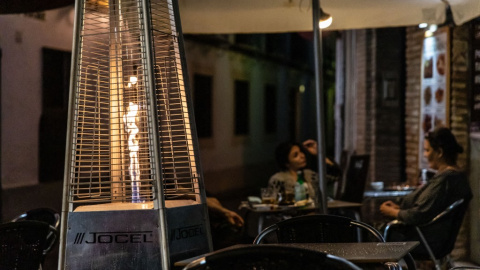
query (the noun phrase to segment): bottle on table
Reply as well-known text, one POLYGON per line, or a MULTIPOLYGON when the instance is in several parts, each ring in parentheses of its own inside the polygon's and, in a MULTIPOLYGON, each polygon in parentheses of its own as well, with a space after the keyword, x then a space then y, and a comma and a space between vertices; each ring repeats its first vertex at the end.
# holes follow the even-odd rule
POLYGON ((305 179, 304 179, 302 171, 297 171, 297 180, 295 184, 295 201, 307 200, 307 187, 305 179))

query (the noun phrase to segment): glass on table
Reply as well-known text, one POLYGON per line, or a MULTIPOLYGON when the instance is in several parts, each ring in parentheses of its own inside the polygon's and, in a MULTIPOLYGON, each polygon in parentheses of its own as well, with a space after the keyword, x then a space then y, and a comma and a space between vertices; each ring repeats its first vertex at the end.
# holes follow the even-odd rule
POLYGON ((262 203, 265 204, 275 204, 276 202, 276 194, 273 189, 269 188, 261 188, 261 195, 262 203))

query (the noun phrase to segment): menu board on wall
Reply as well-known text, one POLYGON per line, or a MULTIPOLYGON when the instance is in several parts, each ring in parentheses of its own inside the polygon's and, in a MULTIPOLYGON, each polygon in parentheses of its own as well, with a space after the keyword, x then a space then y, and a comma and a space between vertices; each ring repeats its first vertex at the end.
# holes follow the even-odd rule
POLYGON ((473 26, 474 31, 473 34, 473 40, 472 44, 473 48, 473 94, 471 113, 470 136, 476 139, 480 139, 480 22, 476 21, 473 26))
POLYGON ((444 27, 437 30, 432 36, 424 38, 422 50, 421 73, 420 119, 419 138, 419 168, 427 168, 428 164, 426 160, 423 156, 424 140, 425 135, 436 127, 449 125, 449 89, 450 57, 450 36, 448 27, 444 27))

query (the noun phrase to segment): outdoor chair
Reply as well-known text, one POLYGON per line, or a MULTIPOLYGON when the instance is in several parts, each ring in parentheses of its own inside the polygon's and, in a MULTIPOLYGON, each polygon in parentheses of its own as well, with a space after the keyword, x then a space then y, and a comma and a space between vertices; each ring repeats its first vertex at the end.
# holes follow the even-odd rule
MULTIPOLYGON (((351 219, 346 217, 334 215, 305 215, 284 220, 270 226, 263 230, 254 240, 254 244, 289 243, 341 243, 364 242, 386 242, 380 232, 371 226, 363 222, 351 219)), ((403 258, 409 270, 416 269, 413 259, 409 253, 403 258)), ((390 269, 395 268, 395 266, 384 264, 390 269)))
MULTIPOLYGON (((58 232, 60 221, 60 217, 59 213, 52 209, 48 208, 35 208, 37 209, 32 209, 25 212, 19 215, 10 221, 12 222, 25 221, 37 221, 44 222, 55 228, 56 232, 58 232)), ((47 254, 48 254, 58 241, 58 238, 54 232, 50 232, 47 236, 47 240, 45 244, 45 248, 43 252, 42 263, 43 263, 47 254)))
POLYGON ((392 221, 387 224, 384 233, 384 237, 388 242, 393 236, 392 235, 397 231, 408 233, 416 240, 420 241, 421 245, 411 252, 413 258, 420 260, 431 260, 434 262, 436 270, 441 269, 441 260, 446 258, 448 264, 453 265, 449 255, 453 249, 459 231, 468 205, 464 202, 464 198, 456 201, 449 206, 442 212, 435 217, 429 222, 425 224, 416 226, 407 225, 397 220, 392 221), (440 226, 447 228, 443 234, 439 235, 436 233, 429 233, 429 229, 434 228, 440 226))
POLYGON ((257 245, 230 248, 215 252, 200 259, 192 262, 185 267, 184 270, 201 270, 205 269, 214 270, 252 270, 256 269, 271 270, 283 270, 306 269, 318 270, 322 269, 329 270, 356 270, 361 269, 349 261, 339 257, 320 252, 294 247, 257 245))
POLYGON ((363 199, 368 171, 369 167, 370 155, 352 155, 349 161, 348 168, 345 175, 344 184, 338 198, 339 200, 353 202, 362 203, 363 199))
POLYGON ((19 221, 6 223, 0 225, 0 269, 17 269, 34 270, 41 269, 41 265, 47 244, 47 236, 51 234, 57 239, 58 234, 55 228, 44 222, 36 221, 19 221))
POLYGON ((29 210, 19 215, 10 221, 15 222, 25 220, 33 220, 45 222, 57 229, 58 229, 60 221, 60 216, 58 212, 52 209, 48 208, 38 208, 30 210, 29 210))

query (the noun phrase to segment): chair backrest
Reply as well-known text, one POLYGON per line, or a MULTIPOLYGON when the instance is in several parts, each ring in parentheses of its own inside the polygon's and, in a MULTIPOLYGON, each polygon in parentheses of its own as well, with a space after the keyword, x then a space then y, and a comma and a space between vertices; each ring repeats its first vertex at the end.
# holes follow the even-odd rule
POLYGON ((35 208, 37 209, 32 209, 25 212, 12 219, 12 223, 13 222, 24 220, 32 220, 45 222, 57 229, 58 229, 59 226, 60 216, 58 212, 52 209, 48 208, 35 208))
POLYGON ((6 223, 0 225, 0 269, 38 269, 42 261, 43 257, 44 248, 46 244, 48 233, 56 233, 56 231, 53 227, 44 222, 34 221, 19 221, 6 223))
MULTIPOLYGON (((27 211, 19 215, 10 221, 14 222, 25 221, 37 221, 44 222, 55 228, 56 232, 58 232, 60 221, 60 216, 58 212, 52 209, 48 208, 36 208, 27 211)), ((55 232, 51 232, 47 235, 47 239, 43 253, 46 255, 54 246, 59 240, 55 232)))
POLYGON ((255 244, 268 243, 337 243, 360 242, 384 242, 383 236, 373 227, 365 223, 341 216, 331 215, 306 215, 295 217, 281 221, 265 229, 258 235, 254 241, 255 244))
POLYGON ((189 270, 198 270, 203 269, 218 270, 222 270, 226 269, 231 270, 257 269, 272 270, 311 269, 329 269, 334 270, 339 269, 361 269, 352 263, 342 258, 320 252, 300 248, 280 246, 253 245, 234 247, 215 252, 201 259, 188 264, 184 269, 189 270))
POLYGON ((451 253, 454 248, 457 236, 461 227, 466 211, 468 207, 468 203, 463 200, 465 199, 459 199, 450 205, 442 212, 434 218, 427 224, 419 226, 420 229, 429 243, 436 258, 442 258, 451 253), (442 227, 443 234, 446 238, 440 240, 439 238, 438 231, 435 227, 442 227), (432 239, 436 240, 439 239, 439 243, 439 244, 432 243, 432 239), (432 233, 428 232, 432 231, 432 233))
POLYGON ((346 178, 344 182, 343 192, 339 198, 344 201, 356 202, 361 203, 363 199, 363 193, 364 195, 366 181, 369 167, 370 155, 352 155, 349 162, 348 169, 346 173, 346 178))

